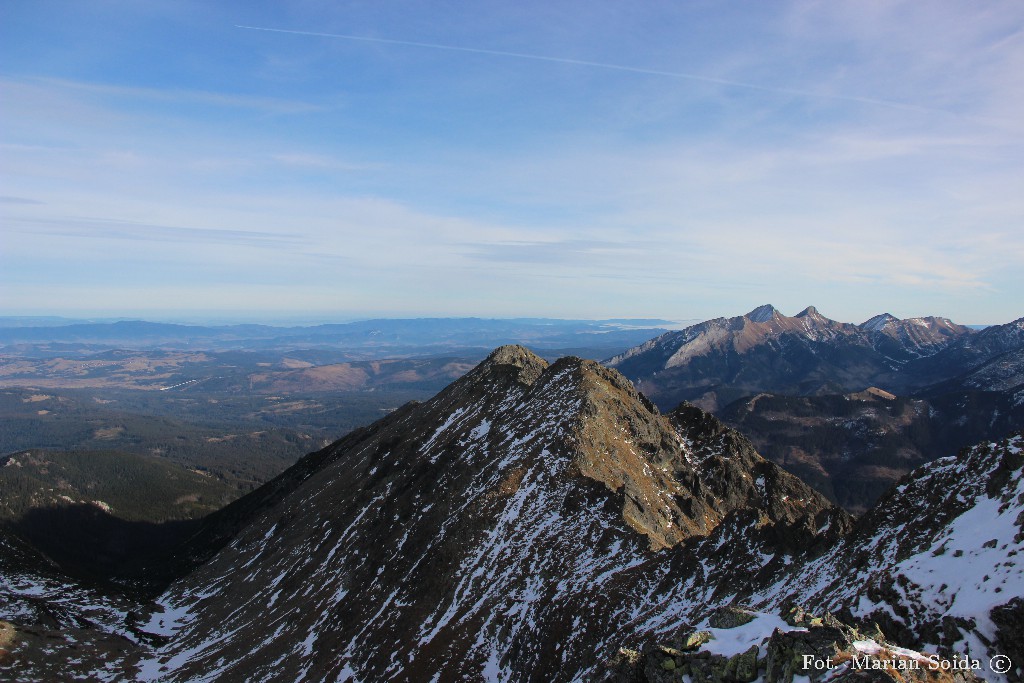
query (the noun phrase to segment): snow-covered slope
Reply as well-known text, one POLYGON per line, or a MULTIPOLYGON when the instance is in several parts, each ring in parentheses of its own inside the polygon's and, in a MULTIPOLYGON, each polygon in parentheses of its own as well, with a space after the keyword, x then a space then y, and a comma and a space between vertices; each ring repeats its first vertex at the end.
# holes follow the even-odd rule
POLYGON ((677 571, 695 588, 688 605, 733 583, 748 584, 764 559, 801 551, 831 533, 837 539, 849 519, 812 490, 736 442, 735 435, 678 414, 686 429, 661 416, 619 375, 587 360, 564 359, 550 366, 520 347, 505 347, 427 404, 410 407, 330 459, 284 499, 261 513, 214 559, 172 587, 164 600, 179 625, 167 646, 144 667, 146 675, 168 680, 207 680, 244 676, 302 680, 453 680, 463 677, 496 681, 530 680, 541 670, 565 680, 587 678, 616 637, 653 628, 636 620, 662 578, 677 571), (730 559, 716 567, 692 561, 696 557, 730 559))
POLYGON ((54 564, 0 526, 0 639, 8 642, 0 642, 0 679, 7 681, 36 681, 69 680, 77 674, 104 681, 122 680, 151 639, 136 623, 136 617, 147 608, 137 600, 114 591, 86 585, 61 573, 54 564))
MULTIPOLYGON (((987 663, 994 654, 1015 655, 1017 668, 1024 664, 1024 601, 1024 437, 1017 435, 998 442, 982 444, 961 455, 940 459, 913 472, 860 520, 855 531, 824 556, 801 567, 752 599, 755 604, 775 605, 784 594, 813 607, 827 609, 865 623, 874 622, 908 646, 977 658, 987 663)), ((990 680, 1004 680, 1000 675, 989 672, 990 680)))

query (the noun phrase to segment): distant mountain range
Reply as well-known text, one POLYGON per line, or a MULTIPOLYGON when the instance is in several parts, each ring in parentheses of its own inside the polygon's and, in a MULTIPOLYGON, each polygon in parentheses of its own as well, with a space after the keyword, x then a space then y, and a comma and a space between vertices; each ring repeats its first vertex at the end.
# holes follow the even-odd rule
POLYGON ((664 416, 618 372, 571 356, 550 364, 522 347, 503 347, 427 402, 410 404, 307 457, 266 485, 207 518, 192 537, 155 567, 177 577, 152 603, 77 583, 15 539, 0 534, 0 615, 18 635, 0 669, 45 680, 58 660, 64 676, 102 678, 115 671, 128 680, 495 681, 660 681, 664 680, 779 681, 818 675, 800 656, 836 656, 829 681, 924 681, 927 675, 857 671, 850 657, 904 662, 968 656, 980 663, 955 680, 1019 681, 1023 665, 1024 579, 1015 559, 1024 549, 1024 438, 1017 436, 928 464, 905 479, 857 522, 804 483, 758 455, 748 440, 696 406, 683 405, 664 416), (1009 671, 989 664, 995 654, 1009 656, 1009 671))
POLYGON ((511 342, 528 343, 539 349, 593 349, 613 353, 642 342, 672 326, 669 321, 648 319, 568 320, 533 318, 510 319, 457 318, 423 318, 419 319, 379 319, 340 324, 288 327, 249 324, 206 326, 136 321, 60 324, 48 319, 44 324, 28 326, 25 319, 11 319, 19 324, 0 325, 0 350, 11 352, 19 347, 37 347, 47 345, 93 346, 127 349, 164 348, 196 350, 264 350, 342 348, 358 357, 379 358, 484 349, 484 353, 498 345, 511 342))
POLYGON ((858 325, 830 320, 811 307, 789 318, 768 304, 735 318, 718 318, 658 337, 605 361, 622 372, 664 410, 687 400, 712 411, 753 440, 762 454, 799 476, 853 512, 862 513, 894 482, 919 465, 985 439, 997 439, 1024 428, 1024 319, 976 330, 935 316, 901 320, 884 313, 858 325))
POLYGON ((721 407, 738 398, 762 392, 795 395, 858 392, 873 385, 895 394, 905 394, 957 377, 1024 346, 1024 318, 978 331, 939 317, 899 319, 884 313, 858 325, 834 321, 810 307, 792 317, 784 316, 768 304, 739 317, 714 319, 674 332, 668 332, 605 361, 623 373, 664 409, 683 400, 696 401, 708 408, 721 407))
MULTIPOLYGON (((0 386, 59 390, 157 390, 203 402, 227 418, 243 396, 278 397, 264 407, 292 411, 291 424, 330 430, 329 418, 353 427, 387 405, 370 392, 406 392, 401 400, 427 398, 479 362, 489 347, 509 341, 528 341, 550 360, 566 354, 595 358, 621 351, 608 360, 667 412, 685 399, 714 412, 750 437, 766 457, 797 474, 853 513, 863 513, 891 483, 918 465, 984 439, 999 438, 1024 426, 1024 340, 1020 321, 975 330, 936 316, 901 320, 883 313, 857 326, 828 319, 812 307, 790 318, 766 304, 743 316, 705 321, 674 332, 646 326, 666 322, 648 319, 595 321, 451 319, 378 320, 338 325, 284 328, 255 325, 208 327, 122 321, 106 323, 0 329, 0 338, 12 343, 0 349, 0 386), (872 387, 895 396, 895 401, 849 398, 872 387), (351 415, 326 407, 343 396, 351 415)), ((56 417, 48 414, 33 422, 40 434, 47 433, 56 417)), ((270 414, 255 403, 233 419, 270 414)), ((164 405, 184 409, 190 404, 167 399, 164 405)), ((20 441, 17 448, 49 445, 20 441)), ((96 447, 79 440, 73 448, 96 447)))

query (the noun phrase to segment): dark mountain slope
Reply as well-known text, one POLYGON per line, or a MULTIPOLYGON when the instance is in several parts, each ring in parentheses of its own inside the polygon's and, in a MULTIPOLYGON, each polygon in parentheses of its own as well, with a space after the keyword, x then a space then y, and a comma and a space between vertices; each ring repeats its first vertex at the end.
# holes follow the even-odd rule
POLYGON ((1024 348, 1024 318, 1020 318, 1009 323, 988 327, 976 333, 959 339, 934 357, 920 362, 921 372, 926 370, 938 375, 943 373, 944 368, 958 368, 962 372, 975 369, 999 355, 1024 348))
POLYGON ((192 536, 176 547, 169 549, 165 557, 158 558, 147 569, 146 573, 157 592, 163 591, 171 581, 186 575, 207 561, 240 533, 249 524, 261 514, 275 507, 315 473, 329 466, 350 448, 401 422, 418 403, 410 402, 370 426, 356 429, 327 448, 309 454, 279 475, 254 491, 202 519, 192 536))
MULTIPOLYGON (((631 620, 644 599, 652 576, 662 576, 685 546, 714 542, 717 546, 680 562, 691 582, 710 592, 726 586, 727 566, 750 565, 751 543, 780 557, 841 536, 849 518, 803 484, 757 456, 743 440, 693 409, 673 415, 672 422, 659 414, 620 375, 591 362, 567 357, 550 366, 521 347, 505 347, 428 403, 408 407, 369 429, 302 461, 297 468, 226 510, 220 519, 232 540, 207 563, 174 585, 163 599, 168 609, 164 625, 175 637, 146 670, 178 681, 203 676, 282 676, 289 679, 455 679, 528 680, 541 670, 566 681, 598 665, 605 641, 631 620), (696 557, 732 559, 707 572, 696 557), (748 525, 758 529, 739 541, 748 525)), ((750 583, 756 571, 733 576, 731 583, 750 583)))
POLYGON ((1020 320, 956 339, 943 350, 905 365, 906 370, 926 379, 948 374, 955 368, 967 368, 961 374, 923 388, 908 396, 895 396, 875 388, 843 395, 790 396, 762 393, 739 400, 717 411, 722 419, 751 438, 761 453, 857 514, 868 509, 891 484, 917 466, 985 440, 997 440, 1024 429, 1024 337, 1020 320))
POLYGON ((1024 374, 1024 340, 1020 346, 1010 348, 991 357, 983 363, 972 366, 970 370, 957 377, 931 386, 920 392, 921 396, 931 397, 973 391, 983 391, 1004 393, 1012 397, 1017 403, 1024 403, 1024 374))
POLYGON ((197 518, 216 510, 237 496, 236 492, 213 476, 185 468, 156 457, 111 451, 77 451, 65 452, 34 449, 0 457, 0 521, 16 520, 32 509, 77 504, 91 505, 127 520, 160 522, 168 520, 197 518))
POLYGON ((139 566, 152 556, 164 554, 167 546, 181 541, 195 528, 195 520, 238 496, 235 491, 210 475, 185 469, 156 457, 108 451, 70 452, 31 450, 0 457, 0 528, 10 529, 58 563, 65 572, 101 580, 139 578, 139 566))
MULTIPOLYGON (((849 394, 814 396, 782 396, 762 393, 733 403, 718 412, 721 419, 750 438, 761 454, 807 482, 852 513, 861 514, 871 507, 892 484, 920 465, 987 439, 1000 438, 1024 428, 1024 400, 1020 400, 1021 390, 1004 391, 982 390, 968 385, 979 382, 979 375, 997 375, 1007 382, 1020 368, 1013 369, 1004 355, 976 372, 915 398, 896 396, 875 388, 849 394)), ((999 386, 987 376, 982 381, 990 386, 999 386)))
POLYGON ((151 637, 138 630, 137 618, 142 607, 134 598, 72 578, 62 573, 56 565, 30 545, 0 525, 0 680, 22 682, 80 680, 123 680, 132 673, 133 665, 151 637))

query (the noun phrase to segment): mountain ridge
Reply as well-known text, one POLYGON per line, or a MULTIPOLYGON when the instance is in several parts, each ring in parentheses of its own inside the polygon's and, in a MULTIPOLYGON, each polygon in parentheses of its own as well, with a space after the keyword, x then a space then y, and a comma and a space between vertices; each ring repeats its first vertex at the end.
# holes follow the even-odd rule
MULTIPOLYGON (((360 676, 389 677, 400 669, 430 679, 433 671, 506 671, 518 677, 528 670, 552 670, 564 658, 555 645, 587 639, 588 630, 626 615, 603 599, 593 626, 573 625, 583 600, 599 585, 617 586, 620 574, 660 556, 656 549, 667 549, 733 525, 743 509, 764 527, 786 527, 797 545, 814 541, 820 524, 840 531, 849 518, 796 479, 757 457, 764 474, 759 485, 746 469, 754 453, 733 453, 738 460, 692 450, 621 376, 590 361, 566 358, 549 365, 520 347, 503 347, 447 390, 386 423, 404 430, 401 437, 385 426, 368 439, 349 441, 343 453, 317 456, 332 463, 308 475, 284 500, 302 498, 300 507, 282 501, 258 514, 231 543, 167 594, 172 610, 199 610, 175 637, 173 652, 192 651, 255 618, 273 601, 274 613, 298 615, 296 597, 271 599, 282 586, 319 605, 314 612, 340 619, 329 633, 311 622, 284 627, 297 643, 313 636, 316 647, 337 648, 360 676), (346 594, 350 585, 363 585, 359 597, 335 604, 300 594, 310 578, 292 584, 287 575, 308 558, 308 570, 346 594), (339 528, 327 538, 289 537, 286 545, 307 550, 286 552, 277 540, 283 522, 301 529, 339 528), (232 589, 222 578, 257 556, 280 569, 264 569, 232 589), (323 496, 347 503, 313 522, 323 496), (545 575, 574 576, 574 587, 537 582, 545 575), (201 585, 224 585, 219 594, 192 603, 201 585), (372 652, 361 652, 350 643, 357 636, 381 644, 372 652), (260 604, 231 617, 217 604, 260 604), (552 637, 540 642, 527 635, 541 624, 552 637), (746 478, 745 488, 731 497, 716 495, 746 478), (358 537, 379 539, 376 546, 352 545, 358 537), (417 549, 408 556, 392 554, 391 546, 417 549), (747 507, 750 498, 766 499, 768 507, 747 507), (502 627, 485 613, 507 615, 502 627), (714 473, 703 477, 694 462, 714 473), (512 634, 506 643, 495 628, 512 634), (331 577, 348 577, 343 588, 331 577)), ((168 674, 168 681, 190 677, 221 660, 221 675, 237 669, 266 673, 261 662, 277 660, 282 671, 297 675, 309 658, 268 641, 254 660, 249 638, 220 640, 213 661, 201 655, 168 674)), ((578 666, 597 666, 591 648, 576 646, 568 659, 578 666)), ((320 670, 316 677, 344 676, 340 669, 320 670)))
MULTIPOLYGON (((859 325, 830 320, 811 305, 793 317, 783 316, 773 305, 765 304, 740 317, 712 319, 675 332, 669 332, 605 361, 607 365, 620 370, 665 409, 681 400, 693 400, 716 388, 749 393, 761 391, 801 394, 814 393, 830 387, 854 391, 873 385, 902 392, 909 384, 903 380, 906 366, 916 360, 933 356, 958 340, 975 334, 974 330, 934 316, 899 320, 888 314, 880 314, 859 325)), ((994 336, 991 331, 982 338, 994 336)))
MULTIPOLYGON (((290 680, 447 680, 526 681, 542 676, 559 681, 600 680, 618 649, 660 642, 707 620, 723 607, 744 605, 769 616, 797 603, 840 613, 859 626, 878 620, 892 642, 987 657, 1014 639, 1015 554, 1024 551, 1023 437, 974 449, 917 471, 883 501, 880 514, 857 522, 795 477, 760 457, 747 439, 698 407, 684 404, 664 416, 617 371, 575 357, 548 363, 523 347, 507 345, 427 402, 410 404, 316 453, 214 516, 179 557, 176 579, 127 629, 111 607, 93 622, 101 633, 126 632, 139 643, 115 663, 146 681, 280 678, 290 680), (942 599, 925 605, 920 595, 941 595, 943 576, 928 570, 956 571, 959 583, 982 597, 965 607, 942 599), (978 520, 995 511, 999 524, 993 545, 973 531, 978 520), (886 577, 896 573, 910 581, 892 589, 886 577), (982 576, 998 562, 995 583, 982 576)), ((19 575, 13 593, 45 602, 54 594, 31 576, 19 575)), ((46 666, 40 650, 21 649, 12 654, 30 672, 46 666)))

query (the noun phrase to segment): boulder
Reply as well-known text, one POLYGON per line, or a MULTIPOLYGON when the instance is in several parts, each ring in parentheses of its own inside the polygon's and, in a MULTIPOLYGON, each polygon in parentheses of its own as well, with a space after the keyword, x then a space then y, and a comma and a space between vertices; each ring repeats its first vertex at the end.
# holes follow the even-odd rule
POLYGON ((709 618, 709 624, 712 628, 727 629, 735 628, 748 623, 754 619, 754 615, 747 611, 741 608, 733 606, 724 606, 715 610, 709 618))

